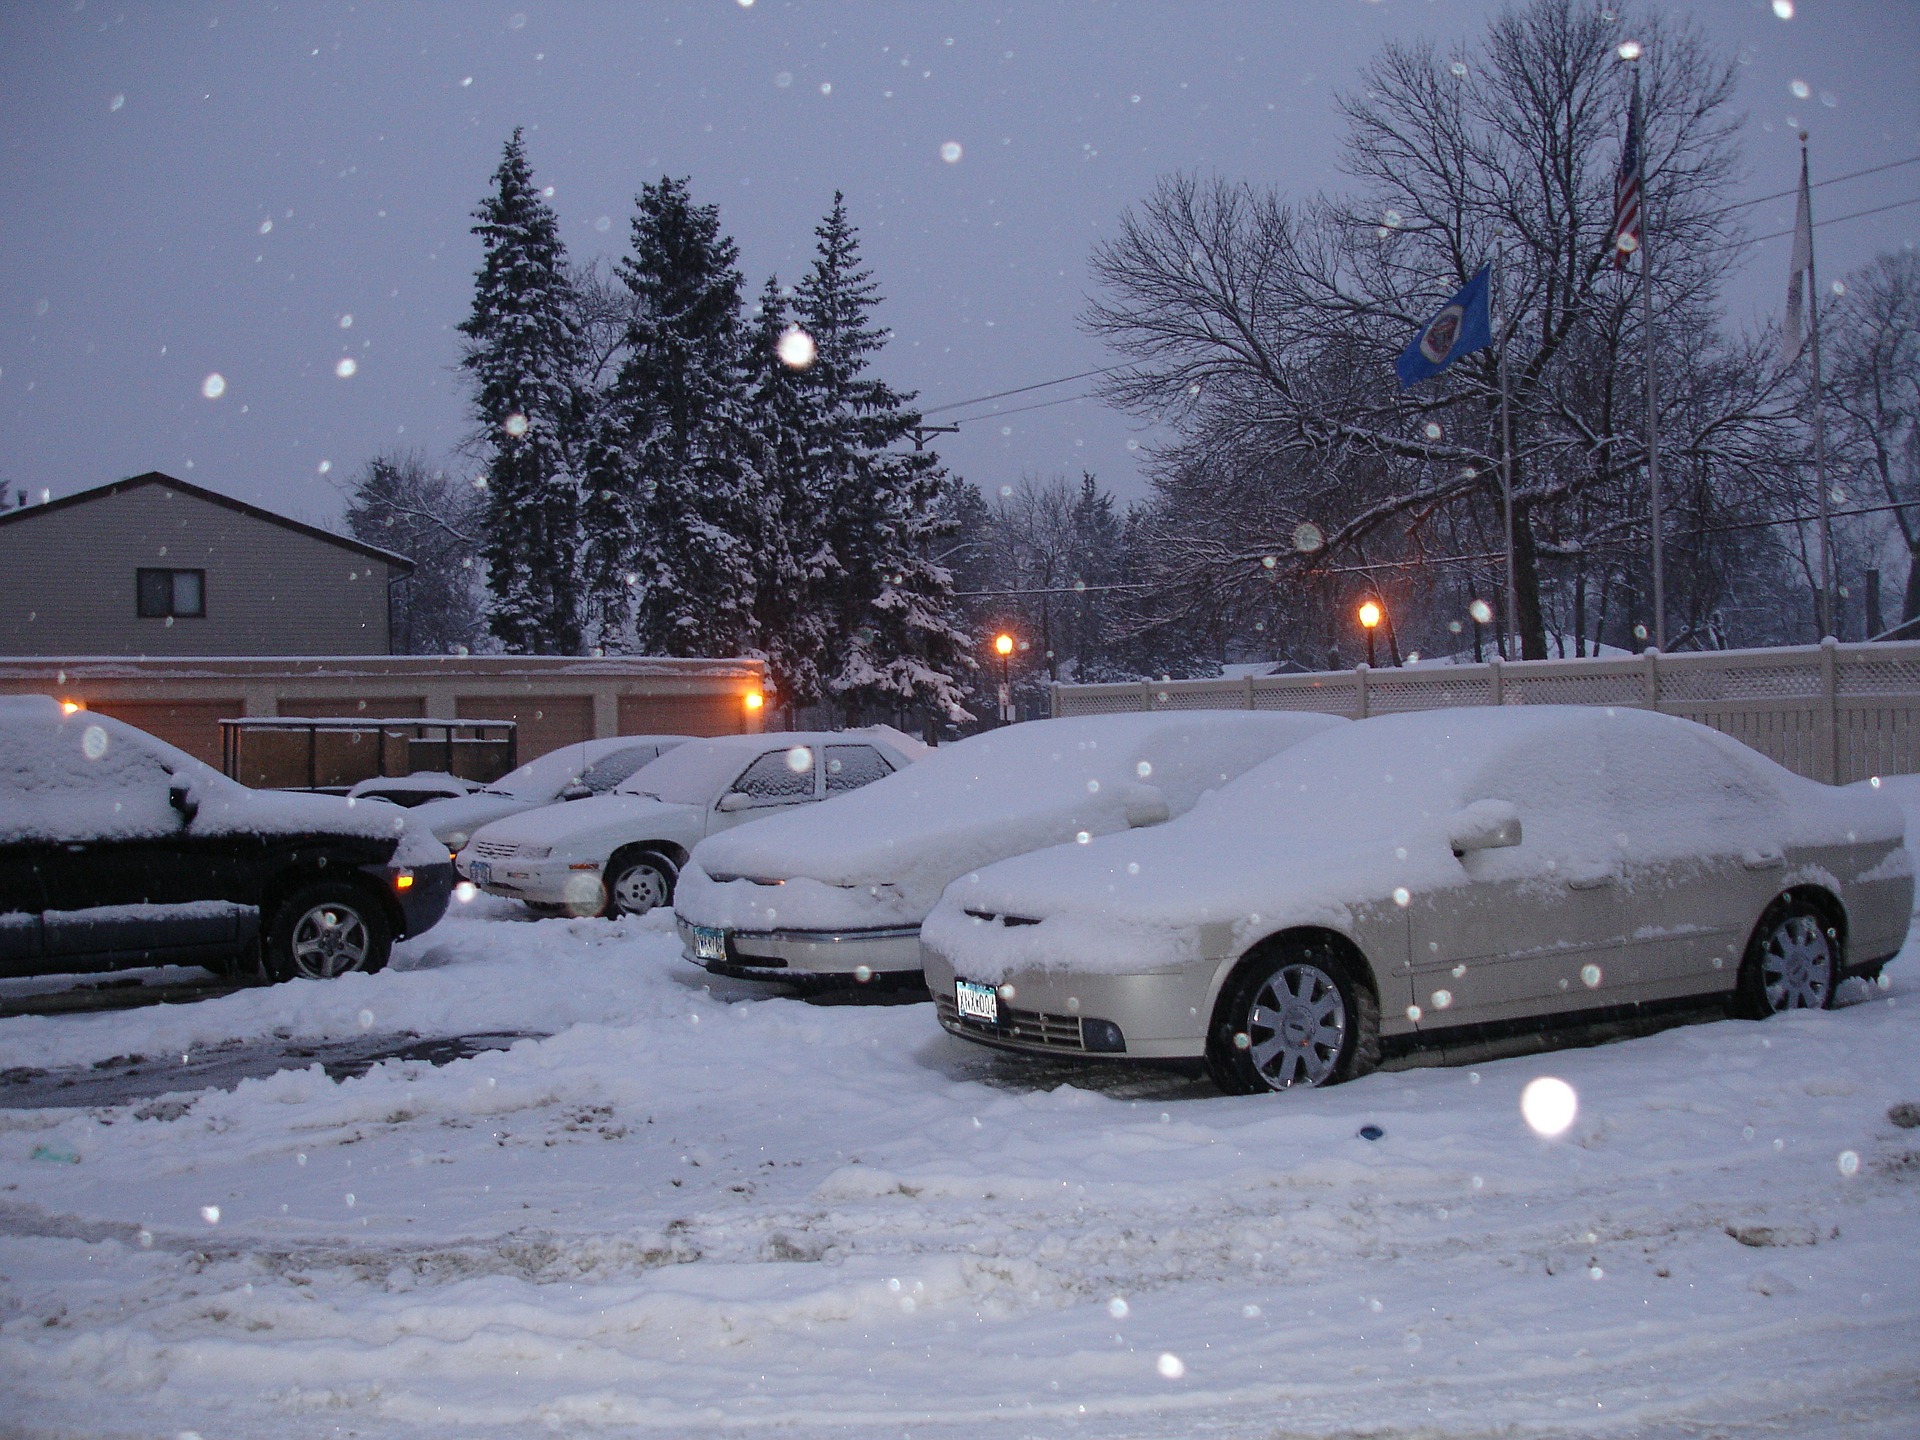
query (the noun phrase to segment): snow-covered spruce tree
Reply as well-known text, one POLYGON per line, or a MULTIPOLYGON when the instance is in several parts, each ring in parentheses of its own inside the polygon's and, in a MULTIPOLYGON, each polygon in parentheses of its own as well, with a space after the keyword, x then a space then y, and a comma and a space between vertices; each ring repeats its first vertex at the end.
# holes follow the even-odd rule
POLYGON ((636 300, 625 360, 602 404, 588 458, 585 561, 590 603, 602 646, 681 656, 738 654, 751 622, 753 576, 748 545, 754 510, 746 465, 747 394, 740 311, 742 282, 734 243, 720 232, 717 206, 694 206, 685 180, 664 178, 643 188, 631 226, 632 250, 620 263, 620 276, 636 300))
POLYGON ((582 641, 575 562, 579 538, 579 495, 568 457, 578 416, 576 304, 555 214, 535 186, 518 128, 494 177, 494 190, 474 213, 484 252, 471 314, 459 327, 467 339, 461 363, 475 383, 474 408, 485 439, 487 491, 483 547, 489 596, 488 627, 510 654, 575 654, 582 641))
POLYGON ((817 480, 826 541, 821 582, 839 664, 826 685, 853 716, 867 710, 904 718, 914 711, 954 722, 967 717, 957 676, 973 664, 968 637, 958 626, 951 574, 933 558, 934 542, 951 529, 941 504, 945 478, 935 453, 896 449, 920 420, 905 397, 866 372, 887 337, 870 319, 880 297, 869 271, 860 268, 857 233, 847 218, 843 196, 836 193, 832 211, 818 228, 816 261, 797 293, 797 319, 814 343, 817 355, 805 375, 821 436, 816 446, 817 480))
POLYGON ((745 650, 767 660, 775 698, 789 713, 819 703, 832 655, 833 630, 823 600, 828 577, 837 575, 823 534, 819 444, 822 434, 803 370, 781 356, 781 341, 792 329, 778 279, 770 276, 763 289, 749 344, 748 363, 751 409, 748 461, 756 505, 746 540, 753 559, 753 609, 745 650))

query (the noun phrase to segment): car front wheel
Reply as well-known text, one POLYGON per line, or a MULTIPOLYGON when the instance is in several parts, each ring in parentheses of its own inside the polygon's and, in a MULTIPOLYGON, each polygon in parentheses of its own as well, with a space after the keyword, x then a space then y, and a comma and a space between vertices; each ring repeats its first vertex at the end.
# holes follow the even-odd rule
POLYGON ((328 979, 350 973, 372 973, 386 966, 393 941, 389 921, 377 899, 359 886, 344 882, 320 882, 301 888, 277 908, 269 927, 263 956, 268 978, 276 982, 297 979, 328 979))
POLYGON ((1287 940, 1251 957, 1230 981, 1217 1008, 1208 1043, 1208 1068, 1217 1085, 1230 1093, 1249 1094, 1339 1083, 1372 1070, 1379 1062, 1379 1012, 1371 989, 1358 978, 1351 960, 1326 943, 1287 940))
POLYGON ((1817 907, 1800 898, 1783 897, 1766 912, 1757 926, 1741 970, 1738 995, 1740 1011, 1754 1019, 1793 1009, 1831 1007, 1839 979, 1839 941, 1836 929, 1817 907))
POLYGON ((671 866, 657 855, 644 854, 617 860, 611 867, 606 882, 606 914, 608 918, 642 915, 671 903, 675 877, 671 866))

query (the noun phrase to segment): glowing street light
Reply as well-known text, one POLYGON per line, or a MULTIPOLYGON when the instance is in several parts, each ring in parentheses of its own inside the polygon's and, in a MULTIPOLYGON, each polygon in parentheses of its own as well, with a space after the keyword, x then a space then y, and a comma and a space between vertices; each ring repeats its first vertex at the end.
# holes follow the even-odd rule
POLYGON ((1383 612, 1381 607, 1375 600, 1369 599, 1361 604, 1358 610, 1358 619, 1365 632, 1367 641, 1367 663, 1371 669, 1375 664, 1375 629, 1379 625, 1383 612))
POLYGON ((1010 658, 1016 643, 1010 634, 1003 632, 996 636, 993 645, 1000 658, 1002 676, 999 688, 1000 719, 1002 724, 1012 723, 1013 717, 1010 677, 1010 658))

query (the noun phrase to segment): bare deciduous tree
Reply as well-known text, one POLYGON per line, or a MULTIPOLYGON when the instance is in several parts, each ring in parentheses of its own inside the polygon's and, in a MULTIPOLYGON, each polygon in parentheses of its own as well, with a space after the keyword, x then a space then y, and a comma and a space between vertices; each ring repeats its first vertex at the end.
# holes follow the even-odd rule
POLYGON ((1583 647, 1605 630, 1624 639, 1651 616, 1642 347, 1651 342, 1661 359, 1660 420, 1672 562, 1667 569, 1674 644, 1705 643, 1729 584, 1727 557, 1713 549, 1727 522, 1755 514, 1757 471, 1777 457, 1786 386, 1758 343, 1723 338, 1716 296, 1740 234, 1725 201, 1736 178, 1733 64, 1684 22, 1581 0, 1535 0, 1496 17, 1478 48, 1389 43, 1342 102, 1350 194, 1295 203, 1240 185, 1179 175, 1163 181, 1092 259, 1105 292, 1085 321, 1133 363, 1106 387, 1116 404, 1172 426, 1178 438, 1153 456, 1153 547, 1164 615, 1285 631, 1297 658, 1318 659, 1337 635, 1301 625, 1359 590, 1396 589, 1410 604, 1463 613, 1469 595, 1496 599, 1505 580, 1496 351, 1482 351, 1411 391, 1398 390, 1390 362, 1444 300, 1495 257, 1512 401, 1515 583, 1522 654, 1545 657, 1551 633, 1583 647), (1617 47, 1639 40, 1656 333, 1643 338, 1634 275, 1612 267, 1613 182, 1634 70, 1617 47))
POLYGON ((444 654, 476 645, 483 626, 476 558, 480 552, 485 511, 484 491, 431 465, 418 451, 384 453, 369 461, 347 487, 346 524, 355 538, 401 554, 414 562, 414 570, 398 588, 393 607, 394 647, 398 653, 444 654))

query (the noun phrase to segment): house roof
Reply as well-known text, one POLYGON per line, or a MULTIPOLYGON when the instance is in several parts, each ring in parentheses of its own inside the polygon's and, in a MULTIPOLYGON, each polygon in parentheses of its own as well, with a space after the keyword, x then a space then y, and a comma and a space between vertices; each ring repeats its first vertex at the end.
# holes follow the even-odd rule
POLYGON ((404 575, 413 572, 414 561, 396 553, 277 513, 154 470, 38 504, 0 511, 0 527, 23 523, 34 517, 149 485, 158 485, 336 546, 384 563, 404 575))

